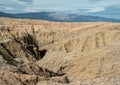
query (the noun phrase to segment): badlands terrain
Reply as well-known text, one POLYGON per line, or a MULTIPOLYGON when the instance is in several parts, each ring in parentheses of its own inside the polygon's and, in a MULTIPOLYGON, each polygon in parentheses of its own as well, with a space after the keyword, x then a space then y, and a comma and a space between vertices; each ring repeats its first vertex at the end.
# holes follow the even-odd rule
POLYGON ((21 19, 5 18, 1 17, 0 20, 0 85, 120 85, 120 23, 97 22, 83 22, 79 23, 77 22, 73 23, 61 22, 55 22, 41 21, 35 20, 21 19))

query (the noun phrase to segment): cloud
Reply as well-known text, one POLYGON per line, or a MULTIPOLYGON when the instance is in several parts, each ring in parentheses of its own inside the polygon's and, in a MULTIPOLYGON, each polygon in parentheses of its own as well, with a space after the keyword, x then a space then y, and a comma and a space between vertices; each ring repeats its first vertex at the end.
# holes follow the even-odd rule
POLYGON ((17 0, 24 3, 33 3, 35 1, 31 0, 17 0))
POLYGON ((104 0, 89 0, 89 3, 94 3, 98 4, 102 2, 104 2, 104 0))
POLYGON ((0 0, 0 4, 5 5, 15 4, 15 1, 13 0, 10 1, 6 0, 0 0))
POLYGON ((31 8, 27 7, 23 10, 26 12, 39 12, 43 9, 39 8, 31 8))
MULTIPOLYGON (((120 13, 119 9, 120 11, 120 8, 119 4, 120 4, 120 3, 116 3, 117 4, 113 4, 105 6, 103 11, 93 12, 87 12, 83 14, 95 16, 99 16, 111 18, 120 19, 120 15, 119 17, 120 13)), ((79 12, 79 14, 80 14, 80 13, 79 12)))
POLYGON ((88 11, 85 12, 100 12, 105 10, 105 8, 103 7, 97 7, 95 8, 89 8, 88 11))
POLYGON ((120 11, 119 13, 120 7, 120 0, 110 0, 112 1, 108 0, 50 0, 52 1, 44 0, 0 0, 0 11, 5 12, 13 13, 17 13, 34 12, 48 11, 61 12, 69 13, 80 14, 84 14, 82 15, 86 14, 97 15, 95 16, 100 15, 105 16, 105 15, 109 17, 109 16, 113 16, 113 15, 115 16, 120 15, 120 11))
POLYGON ((14 10, 14 8, 6 6, 0 6, 0 10, 14 10))
POLYGON ((17 0, 10 0, 12 1, 6 0, 0 0, 0 11, 8 13, 19 13, 24 12, 23 9, 25 9, 27 5, 17 0))
POLYGON ((120 4, 119 6, 120 3, 116 3, 118 4, 113 4, 106 7, 107 10, 112 11, 117 11, 115 10, 119 11, 120 9, 120 4))
POLYGON ((104 7, 96 7, 92 8, 94 7, 90 8, 91 7, 87 8, 83 8, 74 10, 68 10, 64 12, 75 14, 86 14, 91 13, 102 12, 106 10, 104 7))
POLYGON ((95 2, 100 2, 105 0, 90 0, 88 1, 95 2))

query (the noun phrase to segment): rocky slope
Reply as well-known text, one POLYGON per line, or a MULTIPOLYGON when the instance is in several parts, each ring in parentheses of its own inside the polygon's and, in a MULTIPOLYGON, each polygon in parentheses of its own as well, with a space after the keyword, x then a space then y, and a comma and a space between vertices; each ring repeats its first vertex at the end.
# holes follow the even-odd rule
POLYGON ((46 21, 28 20, 16 19, 4 18, 0 18, 0 83, 3 85, 119 85, 120 83, 120 24, 118 23, 97 22, 95 23, 87 22, 89 23, 73 23, 51 22, 46 21))

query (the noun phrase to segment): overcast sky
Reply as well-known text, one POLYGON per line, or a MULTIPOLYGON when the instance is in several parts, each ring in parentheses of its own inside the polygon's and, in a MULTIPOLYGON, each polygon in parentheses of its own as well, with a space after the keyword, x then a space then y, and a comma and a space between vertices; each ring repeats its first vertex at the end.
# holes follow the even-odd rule
POLYGON ((93 15, 106 17, 119 18, 120 18, 120 0, 0 0, 0 11, 10 13, 16 13, 33 12, 50 11, 64 12, 69 13, 83 14, 88 15, 93 15))

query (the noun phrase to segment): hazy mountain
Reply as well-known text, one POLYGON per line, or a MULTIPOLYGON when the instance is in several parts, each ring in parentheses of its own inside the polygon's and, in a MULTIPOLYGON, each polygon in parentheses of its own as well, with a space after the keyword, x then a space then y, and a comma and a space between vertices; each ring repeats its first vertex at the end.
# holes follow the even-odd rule
POLYGON ((6 17, 17 18, 28 19, 32 19, 43 20, 54 21, 59 22, 57 21, 64 22, 120 22, 120 20, 118 19, 108 18, 96 16, 90 16, 82 15, 72 14, 68 14, 56 12, 35 12, 25 13, 13 14, 0 12, 0 17, 6 17))

